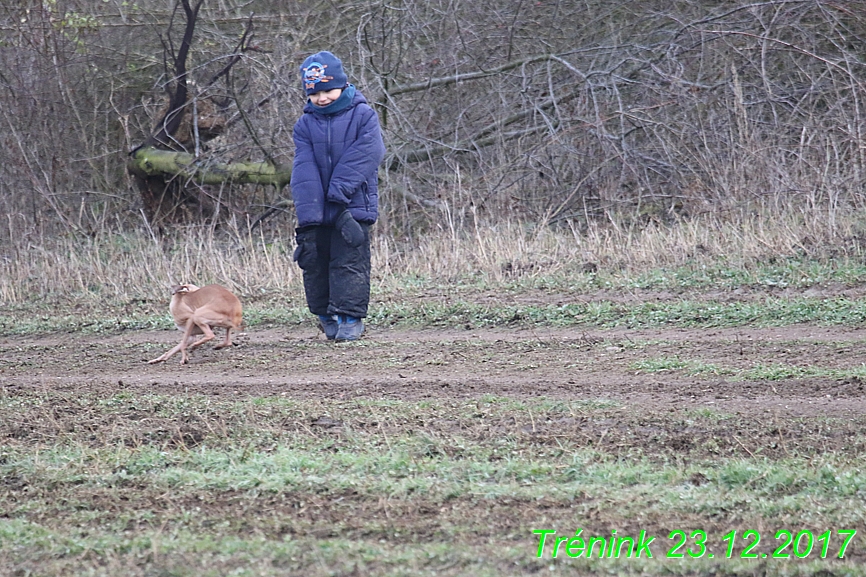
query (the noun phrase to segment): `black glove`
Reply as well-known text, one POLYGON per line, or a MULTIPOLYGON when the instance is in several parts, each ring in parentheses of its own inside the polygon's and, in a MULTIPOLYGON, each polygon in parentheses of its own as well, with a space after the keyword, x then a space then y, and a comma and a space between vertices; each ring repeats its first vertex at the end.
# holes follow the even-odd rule
POLYGON ((362 245, 365 240, 365 236, 363 228, 352 216, 346 208, 338 217, 334 225, 340 233, 347 245, 352 248, 356 248, 362 245))
POLYGON ((315 265, 318 255, 316 240, 318 226, 310 226, 296 229, 296 240, 297 246, 293 255, 293 259, 303 271, 315 265))

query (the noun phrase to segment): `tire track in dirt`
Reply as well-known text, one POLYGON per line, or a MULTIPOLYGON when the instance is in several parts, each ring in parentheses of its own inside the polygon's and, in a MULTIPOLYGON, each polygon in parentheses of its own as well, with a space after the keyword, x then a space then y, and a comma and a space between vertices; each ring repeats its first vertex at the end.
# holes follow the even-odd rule
POLYGON ((128 387, 153 393, 252 396, 286 396, 299 399, 377 398, 410 401, 426 399, 473 399, 486 395, 519 399, 544 397, 559 400, 607 400, 648 410, 700 407, 737 415, 783 415, 793 417, 855 417, 866 412, 865 383, 858 378, 815 377, 772 381, 751 381, 710 374, 689 375, 686 371, 645 372, 634 368, 640 360, 677 357, 739 370, 758 365, 787 364, 848 372, 866 364, 866 330, 847 327, 807 326, 773 328, 613 330, 552 329, 432 330, 371 330, 361 342, 333 345, 309 327, 253 330, 238 337, 238 346, 223 352, 204 347, 193 352, 190 364, 147 365, 145 361, 177 336, 171 331, 139 331, 105 335, 50 335, 0 340, 0 379, 7 388, 113 393, 128 387))

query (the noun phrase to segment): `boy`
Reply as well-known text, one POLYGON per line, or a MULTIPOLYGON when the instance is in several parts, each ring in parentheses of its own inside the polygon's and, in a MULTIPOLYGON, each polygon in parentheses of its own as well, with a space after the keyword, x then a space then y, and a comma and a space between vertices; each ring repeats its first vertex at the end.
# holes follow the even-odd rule
POLYGON ((301 78, 308 101, 294 128, 295 153, 290 184, 298 221, 296 232, 297 247, 293 257, 303 271, 304 290, 309 310, 318 317, 321 328, 329 340, 355 341, 363 334, 370 294, 370 227, 378 218, 378 199, 377 184, 378 168, 386 153, 377 115, 354 85, 349 84, 340 59, 329 52, 323 51, 308 57, 300 68, 301 78))

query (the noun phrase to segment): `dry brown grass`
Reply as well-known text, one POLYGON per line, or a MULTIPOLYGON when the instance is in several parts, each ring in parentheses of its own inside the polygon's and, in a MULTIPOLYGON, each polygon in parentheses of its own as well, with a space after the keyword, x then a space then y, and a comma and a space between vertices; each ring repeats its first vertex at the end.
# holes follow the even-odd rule
POLYGON ((650 223, 631 228, 614 223, 594 224, 581 231, 573 227, 529 226, 512 222, 489 228, 474 228, 456 236, 445 230, 439 235, 428 235, 415 246, 403 248, 389 238, 378 237, 375 248, 376 268, 382 274, 408 274, 434 278, 451 278, 482 273, 492 280, 499 281, 519 275, 548 275, 595 266, 635 274, 652 269, 723 259, 732 267, 746 266, 750 263, 774 257, 802 256, 819 259, 861 254, 863 247, 863 215, 852 212, 831 222, 822 214, 815 215, 796 211, 781 214, 764 211, 723 218, 713 215, 681 220, 673 224, 650 223))
MULTIPOLYGON (((721 218, 714 215, 681 220, 672 224, 652 223, 629 227, 615 223, 595 224, 580 231, 574 226, 554 227, 509 222, 490 227, 472 225, 463 230, 443 228, 410 244, 379 234, 373 238, 373 280, 380 289, 398 290, 407 277, 421 278, 431 282, 450 282, 464 278, 482 278, 494 284, 522 277, 554 276, 598 268, 630 276, 656 268, 724 261, 730 268, 741 268, 769 258, 794 256, 822 260, 845 256, 860 256, 863 251, 863 215, 854 212, 828 219, 825 215, 792 210, 782 215, 766 211, 721 218)), ((180 282, 218 282, 245 295, 301 293, 301 273, 291 259, 293 240, 288 232, 268 238, 236 229, 216 233, 210 228, 182 229, 170 242, 159 242, 146 233, 104 233, 92 238, 45 239, 39 243, 31 241, 5 248, 0 263, 0 301, 9 304, 31 302, 43 299, 100 299, 109 296, 127 299, 163 297, 167 286, 180 282)))

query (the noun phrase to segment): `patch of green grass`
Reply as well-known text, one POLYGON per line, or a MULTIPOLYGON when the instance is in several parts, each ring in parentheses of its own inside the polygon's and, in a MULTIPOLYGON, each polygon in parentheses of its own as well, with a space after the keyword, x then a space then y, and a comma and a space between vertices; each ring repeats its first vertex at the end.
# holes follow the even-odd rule
POLYGON ((770 327, 806 323, 825 325, 861 325, 866 317, 866 303, 849 299, 786 299, 768 298, 760 302, 731 302, 681 301, 625 304, 609 302, 596 302, 583 304, 510 306, 489 306, 464 302, 407 304, 377 307, 370 318, 370 323, 387 325, 451 326, 455 327, 536 326, 580 326, 604 328, 626 328, 677 327, 706 328, 748 326, 770 327))
POLYGON ((483 274, 465 275, 445 283, 442 278, 393 274, 387 282, 374 285, 374 295, 389 300, 396 286, 406 294, 444 293, 456 296, 491 290, 500 291, 506 303, 509 295, 518 295, 535 290, 549 292, 580 293, 609 290, 625 293, 636 290, 674 291, 672 292, 745 289, 757 291, 772 290, 782 288, 805 289, 832 284, 854 286, 866 283, 866 266, 859 259, 845 258, 822 260, 795 257, 777 258, 753 262, 733 262, 725 257, 685 263, 674 267, 659 267, 633 271, 602 268, 596 272, 589 273, 567 267, 560 271, 496 281, 483 274))
POLYGON ((810 366, 806 367, 780 363, 769 365, 761 364, 745 370, 721 366, 717 364, 691 359, 684 359, 678 356, 664 356, 660 357, 638 360, 630 364, 630 368, 638 372, 647 373, 669 372, 678 371, 692 376, 708 375, 725 376, 734 381, 750 380, 759 381, 779 381, 791 379, 814 378, 844 379, 849 378, 866 379, 866 365, 861 365, 845 369, 810 366))
MULTIPOLYGON (((591 513, 632 520, 628 525, 638 531, 641 519, 683 519, 723 515, 733 507, 744 522, 709 529, 716 553, 723 551, 722 535, 732 528, 745 528, 760 518, 763 527, 785 528, 791 516, 803 514, 803 503, 809 503, 810 527, 852 528, 864 525, 866 517, 860 504, 866 481, 859 464, 830 456, 816 463, 810 460, 727 459, 683 465, 663 465, 644 459, 611 459, 595 451, 580 451, 542 462, 517 454, 491 464, 487 453, 471 451, 456 459, 443 456, 422 460, 412 456, 411 441, 403 438, 388 452, 373 452, 358 446, 349 454, 324 455, 321 447, 300 451, 282 448, 270 453, 215 452, 206 450, 161 455, 152 450, 116 451, 108 456, 95 451, 59 447, 35 459, 21 455, 6 455, 2 473, 25 479, 31 488, 48 487, 67 504, 53 507, 60 523, 27 521, 29 515, 51 504, 36 497, 27 504, 4 502, 8 517, 0 527, 0 554, 40 559, 133 557, 156 552, 165 559, 178 559, 193 554, 217 563, 237 563, 247 567, 268 566, 265 575, 277 574, 282 562, 339 564, 341 559, 368 560, 392 573, 405 563, 425 568, 434 549, 441 558, 445 550, 425 541, 407 549, 398 535, 406 529, 365 527, 378 536, 369 540, 347 520, 331 527, 345 538, 297 535, 291 542, 267 537, 268 518, 243 520, 253 531, 242 531, 238 520, 200 511, 175 510, 133 520, 144 527, 131 533, 120 529, 120 521, 105 523, 77 506, 74 495, 107 489, 106 498, 123 487, 140 486, 178 498, 203 495, 208 502, 240 496, 251 503, 268 495, 292 495, 297 499, 341 499, 343 495, 359 493, 369 499, 385 499, 411 509, 413 501, 442 504, 466 501, 486 509, 503 502, 542 500, 554 516, 545 521, 525 519, 522 529, 502 535, 492 527, 482 531, 468 519, 450 526, 451 553, 444 556, 468 572, 473 554, 492 563, 491 552, 480 553, 475 541, 494 537, 509 551, 509 562, 531 562, 535 544, 532 528, 555 528, 564 534, 584 526, 591 513), (704 480, 697 486, 689 482, 699 473, 704 480)), ((604 567, 641 567, 646 574, 668 574, 668 565, 648 565, 625 559, 604 567)), ((672 545, 656 524, 644 524, 658 539, 654 550, 659 557, 672 545)), ((733 562, 721 560, 702 566, 708 572, 733 562)), ((586 534, 598 534, 606 529, 588 529, 586 534)), ((292 520, 284 517, 277 522, 292 524, 292 520)), ((619 525, 620 535, 629 529, 619 525)))
MULTIPOLYGON (((132 575, 281 575, 292 572, 318 576, 356 572, 374 575, 495 575, 549 571, 659 575, 709 575, 749 571, 751 560, 723 559, 723 534, 747 528, 837 530, 865 525, 866 474, 858 454, 828 451, 804 456, 760 456, 766 437, 743 438, 756 456, 735 455, 714 449, 713 457, 688 458, 684 452, 649 454, 646 436, 685 428, 696 444, 702 431, 727 430, 735 417, 700 408, 666 413, 663 424, 646 414, 629 416, 620 405, 603 400, 521 399, 492 395, 471 399, 304 401, 272 397, 232 400, 123 392, 107 398, 83 395, 58 400, 51 392, 23 397, 0 396, 0 420, 17 432, 0 450, 0 511, 0 568, 12 567, 46 575, 83 574, 114 575, 127 566, 132 575), (655 559, 581 559, 534 557, 538 544, 533 529, 553 529, 569 536, 582 527, 587 535, 636 534, 642 529, 656 536, 655 559), (672 528, 707 531, 715 556, 684 564, 664 558, 672 528), (183 445, 143 434, 141 430, 196 426, 203 434, 197 444, 183 445), (140 430, 135 444, 116 431, 126 428, 140 430), (316 424, 324 414, 331 417, 324 427, 316 424), (632 436, 629 428, 648 427, 632 436)), ((805 568, 822 567, 857 575, 854 562, 810 559, 786 565, 786 574, 809 574, 805 568)), ((846 436, 848 447, 862 446, 862 432, 846 436)), ((839 426, 830 418, 821 430, 839 426)))
POLYGON ((710 288, 722 289, 749 288, 759 289, 774 288, 807 288, 832 283, 843 283, 848 286, 866 283, 866 265, 853 259, 845 259, 822 261, 797 258, 781 258, 766 262, 760 262, 747 266, 733 266, 723 260, 670 268, 653 269, 639 274, 631 279, 611 282, 612 286, 662 290, 702 290, 710 288))
POLYGON ((803 367, 781 364, 775 364, 771 365, 758 365, 747 371, 741 373, 738 378, 744 380, 757 380, 778 381, 782 380, 821 376, 830 376, 831 372, 838 372, 814 367, 803 367))
POLYGON ((778 381, 792 379, 823 377, 835 379, 854 378, 866 379, 866 365, 862 365, 848 369, 827 368, 812 366, 805 367, 786 364, 779 364, 765 365, 761 364, 736 375, 737 380, 759 380, 778 381))
POLYGON ((646 373, 677 371, 682 371, 691 375, 714 375, 731 374, 731 370, 721 368, 717 365, 712 363, 706 363, 702 361, 682 359, 678 356, 672 357, 661 357, 636 361, 630 365, 633 370, 646 373))
MULTIPOLYGON (((782 326, 800 323, 815 323, 825 325, 861 326, 866 318, 866 304, 859 299, 807 297, 779 298, 768 295, 764 299, 722 302, 697 298, 700 291, 746 287, 759 292, 781 286, 808 287, 830 283, 854 284, 866 280, 866 266, 851 262, 794 261, 751 268, 728 268, 725 263, 650 270, 634 278, 619 274, 539 277, 494 283, 489 280, 444 284, 439 279, 407 278, 405 287, 396 282, 374 291, 368 321, 372 326, 481 328, 488 327, 577 326, 605 328, 691 327, 782 326), (619 302, 600 300, 559 304, 519 304, 519 294, 536 289, 574 294, 598 289, 628 291, 651 289, 694 292, 679 300, 619 302), (501 295, 495 304, 487 296, 491 290, 501 295)), ((91 333, 174 328, 165 303, 138 300, 111 302, 111 298, 99 299, 100 307, 90 300, 79 302, 69 295, 70 301, 47 306, 41 301, 7 307, 0 316, 0 332, 11 335, 63 332, 91 333)), ((298 294, 286 299, 264 294, 245 297, 245 321, 248 328, 294 325, 310 321, 310 316, 298 294)))

